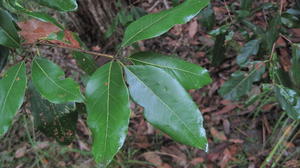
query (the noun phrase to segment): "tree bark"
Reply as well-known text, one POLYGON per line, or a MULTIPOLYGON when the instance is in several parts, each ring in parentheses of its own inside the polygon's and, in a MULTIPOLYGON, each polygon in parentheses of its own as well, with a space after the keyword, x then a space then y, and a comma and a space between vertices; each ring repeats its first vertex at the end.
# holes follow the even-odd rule
MULTIPOLYGON (((72 12, 68 14, 71 25, 71 29, 79 34, 82 40, 86 42, 88 46, 93 45, 104 45, 108 43, 104 41, 104 34, 107 29, 112 23, 112 21, 116 15, 118 11, 116 5, 116 0, 77 0, 78 4, 78 9, 76 12, 72 12)), ((123 0, 123 5, 127 6, 124 0, 123 0)))

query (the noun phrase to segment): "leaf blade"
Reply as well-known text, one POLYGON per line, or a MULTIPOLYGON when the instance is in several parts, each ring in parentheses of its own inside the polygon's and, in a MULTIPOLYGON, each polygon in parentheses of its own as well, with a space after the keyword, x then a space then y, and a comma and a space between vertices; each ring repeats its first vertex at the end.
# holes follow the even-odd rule
POLYGON ((71 143, 75 136, 76 125, 78 117, 78 113, 75 111, 75 103, 58 104, 54 104, 45 99, 43 99, 39 93, 38 93, 34 87, 31 87, 30 90, 31 95, 30 98, 30 104, 31 104, 30 108, 34 118, 34 122, 37 129, 44 133, 46 136, 55 138, 60 144, 67 145, 71 143))
POLYGON ((239 100, 239 98, 245 95, 252 87, 252 83, 258 81, 264 73, 265 71, 265 67, 264 63, 258 63, 257 65, 256 63, 254 70, 253 70, 248 74, 243 73, 245 72, 240 71, 234 72, 229 80, 225 82, 219 91, 219 94, 226 99, 231 100, 239 100))
POLYGON ((9 69, 8 70, 4 76, 0 81, 0 93, 1 91, 0 98, 0 136, 7 132, 8 129, 12 122, 14 116, 23 103, 25 94, 25 90, 27 81, 26 75, 25 64, 26 63, 22 62, 14 66, 9 69))
POLYGON ((34 85, 39 92, 43 96, 48 100, 53 103, 61 104, 71 102, 83 102, 83 97, 80 91, 80 86, 73 80, 69 78, 64 79, 65 74, 61 68, 52 62, 47 60, 48 59, 41 58, 37 58, 33 60, 32 69, 32 80, 34 85), (45 84, 47 84, 47 87, 45 87, 45 84), (59 79, 62 78, 63 76, 63 79, 59 79))
POLYGON ((201 67, 191 63, 175 58, 151 52, 142 52, 132 55, 130 58, 135 64, 140 65, 149 65, 164 69, 165 71, 175 78, 183 85, 185 89, 197 89, 201 88, 206 85, 211 83, 212 81, 207 70, 201 67))
POLYGON ((151 38, 156 37, 166 32, 176 24, 184 24, 190 20, 199 13, 201 9, 202 9, 209 4, 210 0, 188 0, 180 5, 171 9, 167 10, 157 13, 147 15, 142 17, 129 25, 125 32, 124 38, 121 46, 124 47, 130 45, 136 41, 143 40, 151 38))
POLYGON ((126 78, 129 85, 129 90, 132 98, 139 104, 144 107, 144 114, 147 120, 153 125, 169 135, 176 141, 205 150, 207 150, 207 141, 205 131, 203 127, 203 119, 201 114, 197 107, 180 83, 164 71, 156 67, 135 65, 137 66, 130 66, 125 69, 126 78))
POLYGON ((87 99, 88 124, 93 133, 93 154, 96 161, 102 165, 106 166, 110 163, 114 156, 119 150, 122 146, 126 138, 129 121, 130 114, 129 103, 129 96, 127 88, 123 78, 122 69, 120 65, 113 61, 98 69, 92 76, 88 82, 86 91, 87 99))
POLYGON ((61 11, 66 12, 75 11, 78 7, 76 0, 50 0, 52 1, 46 0, 33 0, 37 3, 44 6, 55 9, 61 11))
POLYGON ((14 25, 11 17, 8 12, 4 11, 5 10, 0 9, 0 45, 2 45, 11 48, 18 48, 20 45, 20 39, 17 33, 17 31, 14 25))

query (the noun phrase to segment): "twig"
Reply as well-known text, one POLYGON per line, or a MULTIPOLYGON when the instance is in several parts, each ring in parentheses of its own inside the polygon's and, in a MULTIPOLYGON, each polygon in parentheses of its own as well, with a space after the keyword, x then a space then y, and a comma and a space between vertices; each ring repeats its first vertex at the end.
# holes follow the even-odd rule
POLYGON ((233 22, 233 19, 230 13, 231 13, 230 9, 229 9, 227 4, 225 0, 223 0, 224 4, 226 9, 231 22, 233 22))
POLYGON ((106 54, 90 51, 79 48, 74 48, 66 46, 52 44, 50 43, 40 42, 37 44, 50 46, 54 47, 66 49, 74 51, 76 51, 92 55, 101 57, 105 57, 113 59, 115 57, 112 55, 106 54))
POLYGON ((284 35, 280 33, 280 36, 290 43, 290 44, 294 44, 293 43, 289 38, 284 35))
POLYGON ((163 0, 164 6, 165 4, 166 9, 169 9, 170 7, 168 4, 167 0, 163 0))

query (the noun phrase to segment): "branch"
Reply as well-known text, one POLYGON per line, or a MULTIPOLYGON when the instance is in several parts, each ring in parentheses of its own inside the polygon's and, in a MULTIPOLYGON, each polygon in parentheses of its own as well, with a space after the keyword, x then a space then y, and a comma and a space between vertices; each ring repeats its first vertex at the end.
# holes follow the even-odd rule
POLYGON ((37 44, 50 46, 54 47, 66 49, 74 51, 76 51, 92 55, 101 57, 105 57, 109 58, 114 59, 114 56, 112 55, 100 53, 92 51, 85 50, 80 48, 75 48, 67 46, 57 45, 50 43, 40 42, 37 44))

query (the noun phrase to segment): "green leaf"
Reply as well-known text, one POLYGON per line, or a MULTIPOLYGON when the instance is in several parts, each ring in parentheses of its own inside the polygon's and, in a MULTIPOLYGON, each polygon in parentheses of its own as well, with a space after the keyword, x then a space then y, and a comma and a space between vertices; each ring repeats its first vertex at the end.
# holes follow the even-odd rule
POLYGON ((189 21, 200 12, 200 10, 209 4, 210 0, 187 0, 180 5, 168 10, 163 11, 158 13, 150 14, 142 17, 129 25, 125 32, 125 35, 122 43, 122 47, 128 46, 135 42, 159 36, 167 31, 177 24, 183 24, 189 21))
POLYGON ((56 19, 49 15, 43 12, 36 12, 29 10, 25 8, 20 4, 19 3, 17 0, 16 0, 9 1, 10 4, 12 8, 18 12, 22 13, 39 20, 45 22, 49 22, 57 26, 62 29, 64 29, 64 28, 56 19))
POLYGON ((23 13, 27 14, 27 15, 39 20, 44 22, 48 22, 53 24, 60 28, 60 29, 64 30, 64 27, 54 18, 45 13, 41 12, 34 12, 26 10, 27 11, 23 11, 23 13))
POLYGON ((271 51, 273 47, 273 45, 276 41, 278 38, 281 25, 281 19, 280 15, 276 15, 271 21, 269 24, 268 29, 267 28, 265 35, 264 33, 263 41, 264 39, 264 44, 265 48, 269 51, 271 51))
POLYGON ((60 143, 66 145, 70 144, 75 137, 76 125, 78 117, 78 113, 75 110, 75 103, 58 104, 54 104, 45 99, 43 99, 39 93, 32 87, 30 90, 31 95, 30 96, 31 111, 34 117, 35 127, 49 137, 53 137, 60 143))
POLYGON ((185 89, 196 89, 201 88, 206 85, 210 84, 212 81, 207 70, 199 66, 176 58, 172 58, 172 57, 154 53, 152 52, 141 52, 131 56, 130 58, 135 64, 142 65, 149 65, 157 67, 163 69, 172 76, 178 80, 185 89))
POLYGON ((12 18, 9 14, 9 13, 1 9, 0 10, 0 45, 2 45, 11 48, 16 48, 20 46, 20 39, 17 32, 16 28, 13 22, 12 18))
POLYGON ((204 28, 209 31, 213 29, 213 25, 214 26, 216 21, 214 12, 211 4, 209 4, 209 6, 201 11, 200 13, 200 17, 201 17, 199 20, 204 28))
POLYGON ((26 77, 26 73, 25 64, 26 63, 22 62, 7 70, 3 77, 0 81, 0 117, 0 136, 1 136, 6 133, 9 128, 16 113, 23 103, 24 99, 25 92, 27 80, 26 77))
POLYGON ((120 65, 113 61, 98 69, 92 76, 89 81, 86 88, 87 102, 88 120, 88 124, 93 134, 93 149, 92 149, 95 160, 103 166, 107 166, 111 161, 116 153, 120 150, 125 140, 127 134, 128 126, 129 122, 130 112, 129 96, 127 88, 123 78, 122 69, 120 65))
POLYGON ((290 117, 295 120, 299 120, 300 118, 300 96, 293 90, 280 85, 276 85, 274 89, 276 97, 283 110, 285 110, 290 117))
POLYGON ((226 82, 224 84, 219 91, 219 94, 226 99, 233 100, 238 100, 243 96, 247 94, 252 88, 252 84, 255 82, 259 81, 262 75, 264 74, 265 70, 265 66, 263 63, 259 63, 257 64, 256 64, 254 69, 247 74, 247 73, 240 71, 235 72, 232 74, 230 79, 226 82))
POLYGON ((71 102, 83 102, 83 97, 81 94, 80 90, 80 86, 73 80, 69 78, 65 79, 64 80, 65 75, 63 70, 58 66, 52 62, 46 59, 42 58, 37 58, 33 60, 32 67, 32 77, 33 83, 36 88, 42 96, 49 100, 50 102, 60 104, 71 102))
POLYGON ((144 114, 147 120, 153 125, 177 141, 181 143, 202 149, 207 151, 208 147, 205 131, 203 127, 203 119, 200 111, 189 95, 179 82, 163 70, 152 66, 145 66, 137 65, 135 66, 130 66, 125 69, 127 81, 128 83, 131 96, 135 102, 144 107, 144 114))
POLYGON ((257 55, 260 47, 261 41, 261 39, 254 39, 256 40, 252 40, 246 43, 244 47, 242 48, 241 52, 237 57, 237 64, 241 66, 245 66, 248 62, 249 57, 253 55, 257 55))
POLYGON ((4 68, 7 63, 8 58, 9 54, 9 48, 2 46, 0 46, 0 74, 1 72, 4 68))
POLYGON ((253 0, 240 0, 240 7, 243 11, 244 10, 250 11, 252 6, 253 0))
POLYGON ((76 10, 78 6, 76 0, 33 0, 36 2, 41 5, 51 8, 61 11, 65 12, 74 11, 76 10))
POLYGON ((225 45, 225 41, 226 35, 228 33, 222 33, 218 35, 217 35, 215 40, 215 44, 213 49, 212 51, 211 62, 213 66, 217 66, 221 64, 224 60, 226 58, 225 55, 226 49, 225 45))
MULTIPOLYGON (((94 61, 93 56, 88 54, 76 51, 75 50, 72 54, 72 55, 75 59, 78 66, 89 75, 91 75, 97 70, 97 66, 95 60, 94 61)), ((86 47, 84 43, 83 43, 79 37, 79 35, 75 33, 73 33, 74 38, 80 43, 80 47, 86 49, 86 47)))
POLYGON ((292 64, 290 74, 292 80, 294 84, 295 85, 299 87, 300 87, 300 45, 298 44, 294 44, 292 47, 292 57, 291 62, 292 64))

